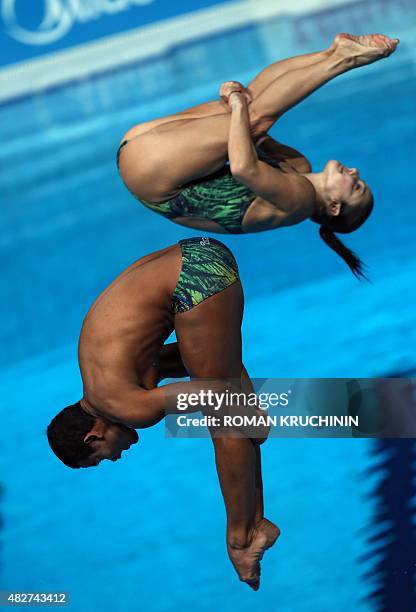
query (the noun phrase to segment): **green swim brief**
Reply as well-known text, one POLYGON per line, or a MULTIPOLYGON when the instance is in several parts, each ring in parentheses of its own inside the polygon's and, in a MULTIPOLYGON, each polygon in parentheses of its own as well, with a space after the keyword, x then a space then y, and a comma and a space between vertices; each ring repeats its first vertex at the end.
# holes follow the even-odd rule
POLYGON ((239 280, 238 267, 234 257, 230 250, 221 242, 210 237, 199 237, 179 241, 182 253, 182 267, 177 284, 172 296, 172 309, 175 314, 186 312, 206 299, 218 293, 239 280))

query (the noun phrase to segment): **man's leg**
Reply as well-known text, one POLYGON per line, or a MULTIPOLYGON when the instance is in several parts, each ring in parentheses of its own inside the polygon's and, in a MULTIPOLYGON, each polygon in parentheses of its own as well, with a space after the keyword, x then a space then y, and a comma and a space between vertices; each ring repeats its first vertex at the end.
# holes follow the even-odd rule
MULTIPOLYGON (((256 498, 255 507, 256 523, 259 523, 264 517, 263 488, 261 464, 261 453, 260 444, 265 440, 257 440, 257 443, 255 444, 256 462, 255 489, 256 487, 256 498)), ((241 387, 243 392, 247 394, 254 392, 254 388, 245 367, 243 366, 241 381, 241 387)))
POLYGON ((256 479, 255 483, 256 491, 256 523, 258 523, 264 519, 264 511, 263 488, 262 474, 261 461, 261 452, 259 444, 255 444, 256 460, 256 479))
MULTIPOLYGON (((261 485, 261 476, 260 451, 258 445, 246 437, 230 437, 229 431, 222 437, 218 437, 218 429, 211 432, 215 450, 216 463, 227 514, 227 546, 230 558, 242 580, 257 590, 259 583, 259 562, 265 550, 273 544, 279 533, 277 528, 263 517, 263 503, 261 485)), ((175 316, 175 326, 179 349, 185 366, 192 377, 231 379, 239 382, 243 391, 246 384, 242 379, 241 325, 243 308, 243 295, 240 283, 235 283, 226 289, 209 298, 189 311, 175 316)))

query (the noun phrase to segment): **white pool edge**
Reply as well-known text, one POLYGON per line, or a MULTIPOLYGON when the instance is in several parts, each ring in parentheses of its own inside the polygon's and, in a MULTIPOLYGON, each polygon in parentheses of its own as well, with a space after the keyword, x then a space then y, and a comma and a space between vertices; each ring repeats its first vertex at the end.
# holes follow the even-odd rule
POLYGON ((261 3, 251 0, 229 2, 131 30, 120 34, 108 36, 101 39, 27 61, 16 63, 0 69, 0 104, 28 95, 39 93, 51 87, 61 86, 74 80, 80 80, 130 64, 163 54, 173 47, 184 44, 203 37, 215 35, 225 31, 250 25, 283 15, 298 15, 351 3, 351 0, 299 0, 291 5, 284 0, 266 0, 261 3))

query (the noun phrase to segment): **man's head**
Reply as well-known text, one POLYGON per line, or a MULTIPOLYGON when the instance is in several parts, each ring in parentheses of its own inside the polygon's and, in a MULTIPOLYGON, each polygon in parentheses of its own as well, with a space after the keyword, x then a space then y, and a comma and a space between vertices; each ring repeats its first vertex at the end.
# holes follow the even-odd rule
POLYGON ((63 463, 71 468, 90 467, 98 465, 102 460, 107 459, 116 462, 121 456, 122 451, 127 449, 138 441, 138 435, 135 430, 101 417, 95 417, 82 408, 81 403, 78 402, 65 408, 53 418, 47 429, 47 437, 52 450, 63 463))

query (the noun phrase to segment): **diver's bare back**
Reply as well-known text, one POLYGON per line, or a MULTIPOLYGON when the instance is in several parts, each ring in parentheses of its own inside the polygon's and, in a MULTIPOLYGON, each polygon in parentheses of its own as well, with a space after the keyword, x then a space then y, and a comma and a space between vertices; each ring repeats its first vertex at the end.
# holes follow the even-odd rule
POLYGON ((180 246, 174 245, 138 260, 121 273, 99 296, 90 309, 83 323, 79 341, 79 361, 84 387, 84 397, 93 405, 103 406, 103 402, 108 402, 128 385, 140 386, 147 389, 154 388, 157 383, 157 371, 154 364, 166 339, 173 329, 173 315, 171 307, 172 293, 177 282, 181 264, 180 246))

